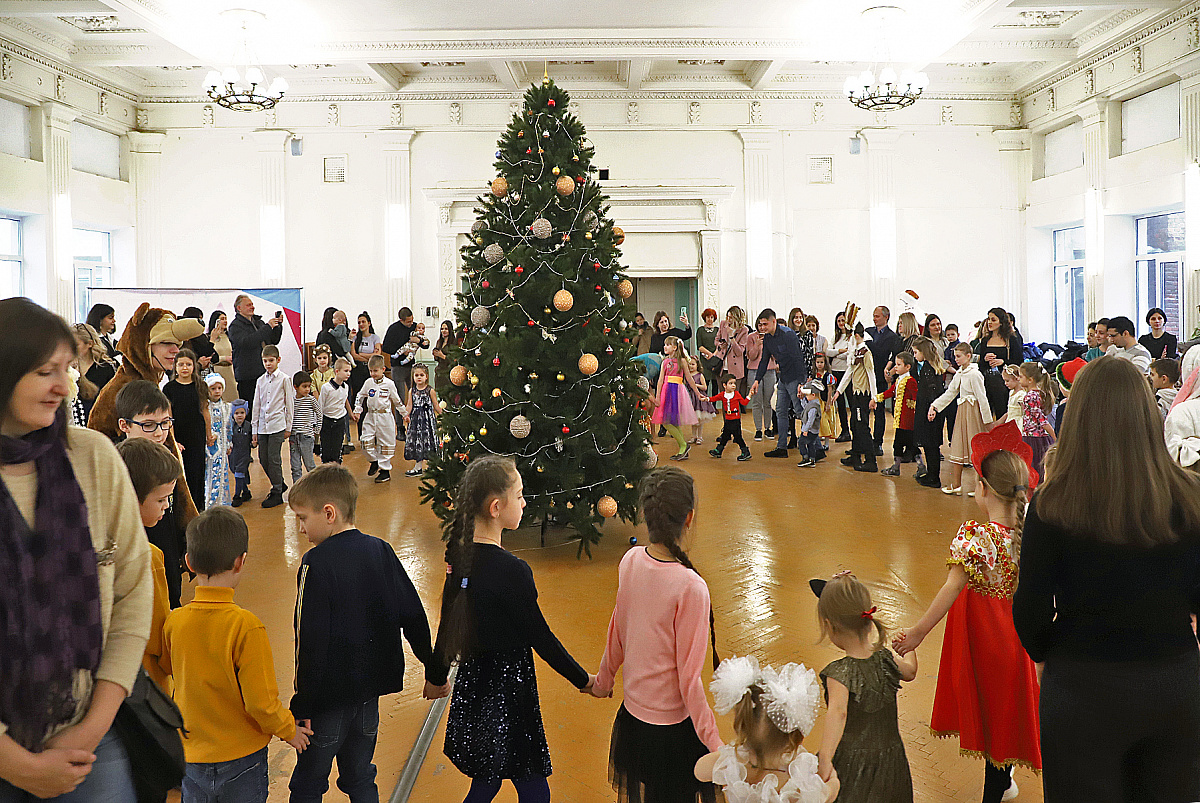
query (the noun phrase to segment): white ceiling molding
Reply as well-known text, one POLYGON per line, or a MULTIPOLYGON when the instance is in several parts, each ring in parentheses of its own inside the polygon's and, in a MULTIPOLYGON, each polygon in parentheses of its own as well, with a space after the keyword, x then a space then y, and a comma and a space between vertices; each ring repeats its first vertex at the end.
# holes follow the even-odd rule
POLYGON ((134 103, 138 102, 138 96, 114 84, 102 81, 93 75, 74 68, 29 49, 7 38, 0 37, 0 48, 20 58, 62 74, 84 84, 134 103))

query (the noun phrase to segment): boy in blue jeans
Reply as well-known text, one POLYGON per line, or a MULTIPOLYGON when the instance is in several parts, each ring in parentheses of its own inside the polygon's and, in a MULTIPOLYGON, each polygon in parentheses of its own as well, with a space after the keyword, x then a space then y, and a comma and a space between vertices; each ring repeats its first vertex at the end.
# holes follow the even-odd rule
POLYGON ((803 385, 800 392, 802 397, 800 417, 801 433, 799 444, 799 449, 802 459, 797 467, 811 467, 816 465, 817 461, 825 456, 819 444, 819 434, 821 410, 820 403, 820 387, 816 383, 810 382, 803 385))
MULTIPOLYGON (((288 499, 300 530, 315 545, 303 557, 299 571, 295 619, 296 641, 296 692, 289 705, 296 719, 313 730, 309 747, 299 755, 290 783, 291 803, 319 803, 326 791, 333 760, 338 760, 338 787, 355 803, 378 803, 373 757, 379 724, 378 697, 402 690, 404 671, 403 637, 427 670, 434 662, 429 626, 421 600, 392 547, 381 539, 361 533, 353 524, 358 493, 357 481, 345 467, 331 462, 318 467, 296 482, 288 499)), ((445 696, 449 687, 426 685, 426 698, 445 696)))

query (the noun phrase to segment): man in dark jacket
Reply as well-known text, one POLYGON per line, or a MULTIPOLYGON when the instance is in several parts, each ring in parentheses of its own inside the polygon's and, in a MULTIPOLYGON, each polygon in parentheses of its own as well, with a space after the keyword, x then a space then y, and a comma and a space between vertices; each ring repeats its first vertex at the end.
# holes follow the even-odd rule
POLYGON ((750 390, 751 398, 757 393, 771 359, 775 359, 777 383, 776 412, 778 439, 776 448, 765 453, 765 457, 786 458, 788 454, 787 445, 790 432, 790 415, 800 420, 802 411, 800 395, 800 388, 808 378, 808 367, 801 353, 799 338, 795 331, 779 322, 773 310, 764 308, 756 320, 757 337, 763 342, 762 356, 750 390))
MULTIPOLYGON (((411 372, 414 362, 410 361, 402 364, 401 348, 410 342, 417 330, 412 309, 403 306, 398 313, 398 319, 389 326, 384 336, 381 347, 383 352, 392 358, 392 378, 403 397, 410 382, 411 372)), ((421 337, 418 345, 422 348, 428 348, 430 344, 426 338, 421 337)))
MULTIPOLYGON (((876 376, 877 387, 884 388, 889 386, 887 376, 896 355, 903 351, 903 343, 898 334, 889 328, 890 310, 885 306, 877 306, 873 312, 873 321, 875 325, 864 330, 872 337, 866 342, 872 354, 876 376)), ((875 408, 872 434, 877 456, 884 454, 882 446, 886 415, 884 404, 880 404, 875 408)))
POLYGON ((233 368, 239 398, 246 400, 252 409, 257 379, 265 372, 261 356, 262 347, 267 344, 279 345, 282 333, 282 318, 278 315, 265 322, 261 316, 255 315, 255 304, 249 295, 241 294, 235 301, 235 317, 228 325, 227 334, 231 343, 233 368))

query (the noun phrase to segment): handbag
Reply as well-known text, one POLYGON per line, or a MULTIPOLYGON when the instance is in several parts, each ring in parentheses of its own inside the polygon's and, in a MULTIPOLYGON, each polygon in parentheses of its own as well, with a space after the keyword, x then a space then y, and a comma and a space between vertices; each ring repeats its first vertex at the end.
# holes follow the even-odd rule
POLYGON ((180 786, 186 768, 181 732, 186 735, 182 714, 174 702, 148 675, 141 667, 131 693, 122 704, 114 720, 114 729, 126 748, 131 768, 138 803, 161 803, 169 791, 180 786))

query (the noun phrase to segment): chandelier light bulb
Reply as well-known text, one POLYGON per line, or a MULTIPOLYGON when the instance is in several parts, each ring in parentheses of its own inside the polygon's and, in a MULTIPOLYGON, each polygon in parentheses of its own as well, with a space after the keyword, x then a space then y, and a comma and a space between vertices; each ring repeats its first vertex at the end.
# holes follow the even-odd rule
POLYGON ((238 72, 235 68, 230 67, 222 71, 221 76, 221 83, 226 84, 234 84, 240 81, 240 76, 238 72))
POLYGON ((895 86, 898 82, 896 71, 891 67, 885 67, 880 74, 880 84, 887 86, 895 86))
POLYGON ((278 76, 270 83, 269 93, 273 95, 281 96, 288 91, 289 86, 286 80, 282 76, 278 76))
POLYGON ((851 97, 859 87, 857 80, 853 75, 847 78, 843 88, 844 93, 847 97, 851 97))
POLYGON ((260 85, 264 83, 264 79, 262 71, 256 67, 250 67, 246 69, 245 79, 247 83, 254 85, 260 85))
POLYGON ((873 73, 869 70, 865 70, 860 73, 858 81, 859 85, 863 86, 864 88, 874 86, 875 80, 873 73))
POLYGON ((214 90, 221 84, 221 75, 215 70, 210 70, 206 76, 203 85, 207 90, 214 90))
POLYGON ((923 92, 928 86, 928 77, 926 73, 922 72, 918 72, 915 77, 915 80, 913 86, 919 92, 923 92))

